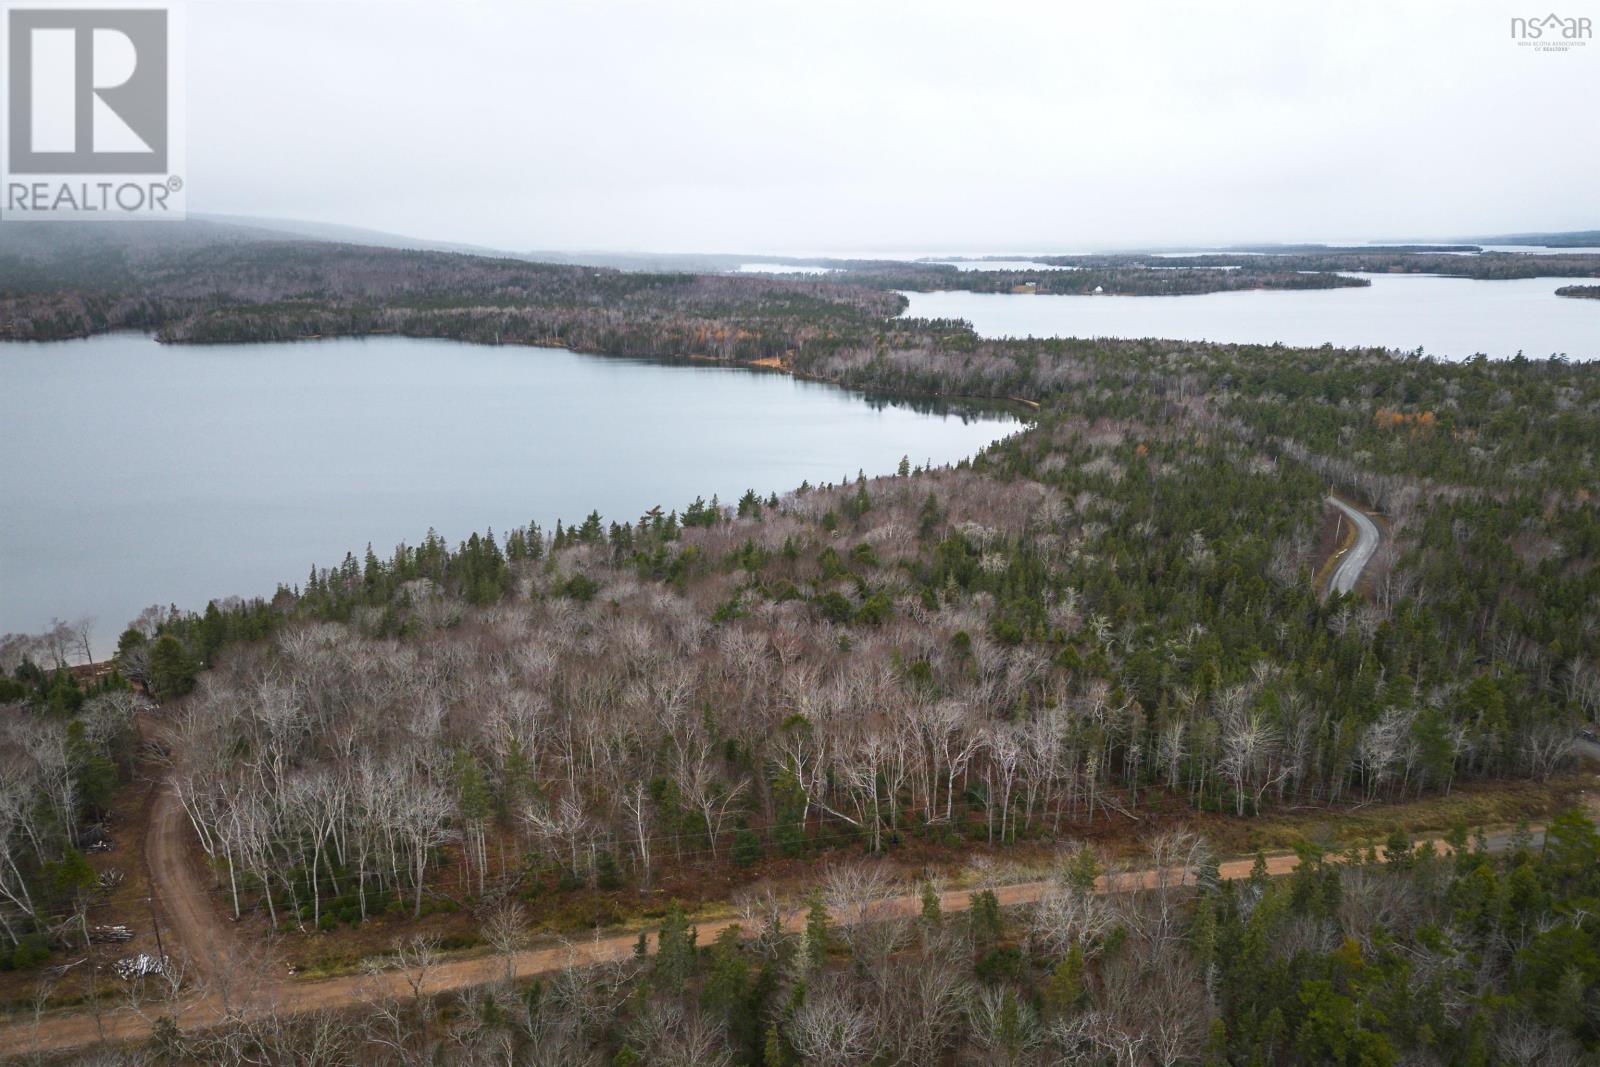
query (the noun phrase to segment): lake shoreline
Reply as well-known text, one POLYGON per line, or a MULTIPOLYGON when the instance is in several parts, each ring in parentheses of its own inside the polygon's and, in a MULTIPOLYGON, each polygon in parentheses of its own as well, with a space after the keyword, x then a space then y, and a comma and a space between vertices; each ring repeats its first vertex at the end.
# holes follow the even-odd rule
POLYGON ((591 511, 628 524, 655 505, 680 512, 698 497, 732 504, 745 491, 785 494, 802 485, 892 473, 904 456, 916 464, 957 465, 1029 424, 1018 412, 994 402, 964 405, 824 383, 807 386, 764 374, 686 374, 698 361, 603 356, 552 347, 536 352, 446 339, 385 336, 325 338, 330 348, 164 345, 142 331, 118 331, 49 348, 19 347, 0 353, 0 471, 11 503, 0 533, 0 631, 37 632, 55 617, 99 616, 95 647, 114 642, 124 623, 154 602, 200 608, 213 599, 260 597, 371 544, 382 558, 397 543, 417 544, 430 527, 453 544, 475 532, 580 521, 591 511), (72 395, 74 418, 53 417, 37 398, 72 395), (353 410, 347 398, 360 390, 373 402, 353 410))
POLYGON ((220 342, 163 338, 158 330, 116 328, 65 338, 14 340, 0 337, 0 350, 9 344, 30 345, 57 344, 108 336, 125 335, 149 338, 159 345, 196 349, 230 346, 265 346, 390 337, 418 340, 437 340, 484 348, 546 348, 612 360, 630 360, 666 366, 690 364, 775 372, 803 381, 827 385, 867 397, 883 399, 916 399, 955 403, 997 405, 1011 415, 1026 419, 1042 410, 1039 402, 1020 397, 874 389, 853 385, 834 378, 798 370, 780 357, 763 357, 752 360, 727 359, 702 353, 688 353, 677 356, 641 356, 573 346, 559 339, 483 341, 457 337, 405 333, 392 330, 373 330, 359 333, 315 334, 285 339, 266 339, 220 342))

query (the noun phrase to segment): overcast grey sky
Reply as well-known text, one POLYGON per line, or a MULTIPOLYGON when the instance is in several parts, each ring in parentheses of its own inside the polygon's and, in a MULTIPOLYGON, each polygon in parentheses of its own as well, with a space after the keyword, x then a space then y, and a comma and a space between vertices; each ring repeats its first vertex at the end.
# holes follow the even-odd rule
MULTIPOLYGON (((189 210, 287 216, 502 247, 732 251, 1081 249, 1121 244, 1367 238, 1600 226, 1600 147, 1591 116, 1600 81, 1600 40, 1565 54, 1536 53, 1511 41, 1511 16, 1548 13, 1517 2, 1204 3, 1103 0, 1097 3, 891 2, 680 3, 673 0, 490 3, 194 0, 188 7, 189 210)), ((1600 0, 1555 0, 1557 13, 1600 19, 1600 0)))

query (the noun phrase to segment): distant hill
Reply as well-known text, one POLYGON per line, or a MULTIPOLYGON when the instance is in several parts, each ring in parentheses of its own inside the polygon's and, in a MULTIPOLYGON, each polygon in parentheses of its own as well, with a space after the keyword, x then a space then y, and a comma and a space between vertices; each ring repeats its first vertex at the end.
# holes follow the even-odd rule
POLYGON ((803 265, 818 262, 813 258, 761 254, 580 250, 516 250, 458 242, 440 241, 354 226, 302 220, 226 214, 192 213, 186 221, 173 223, 123 222, 7 222, 0 258, 10 255, 35 261, 93 252, 117 251, 134 255, 189 249, 234 242, 301 240, 401 250, 443 252, 542 263, 655 273, 722 273, 735 271, 744 263, 803 265))
POLYGON ((466 243, 431 240, 361 227, 311 221, 224 214, 191 214, 190 220, 226 226, 267 231, 277 236, 290 236, 320 241, 399 249, 454 252, 501 257, 524 258, 521 254, 504 249, 466 243))
POLYGON ((535 250, 513 254, 518 257, 548 263, 608 268, 626 271, 660 272, 717 273, 735 270, 743 263, 765 261, 768 257, 726 254, 535 250))
POLYGON ((1523 245, 1553 248, 1600 246, 1600 230, 1586 230, 1543 233, 1519 233, 1463 238, 1463 240, 1489 245, 1523 245))
POLYGON ((269 231, 276 234, 320 241, 409 250, 439 251, 525 260, 533 262, 618 269, 626 271, 712 273, 737 269, 740 264, 768 258, 747 255, 589 250, 516 250, 468 243, 440 241, 353 226, 288 219, 209 214, 190 217, 217 224, 269 231))
POLYGON ((0 258, 51 259, 74 254, 114 252, 132 254, 177 251, 221 244, 284 239, 285 234, 260 227, 192 218, 181 222, 51 221, 7 221, 0 233, 0 258))

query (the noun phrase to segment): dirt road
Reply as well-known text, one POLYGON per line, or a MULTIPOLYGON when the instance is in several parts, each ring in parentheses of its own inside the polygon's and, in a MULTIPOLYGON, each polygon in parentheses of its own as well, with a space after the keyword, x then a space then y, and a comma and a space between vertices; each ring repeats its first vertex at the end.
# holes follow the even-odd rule
POLYGON ((236 963, 236 932, 218 913, 188 853, 193 836, 189 831, 187 816, 169 779, 159 785, 145 841, 145 860, 156 906, 162 923, 162 947, 179 961, 187 976, 210 984, 226 974, 236 963))
POLYGON ((162 754, 174 741, 169 728, 157 713, 142 713, 135 724, 150 756, 144 765, 151 777, 161 776, 154 789, 143 847, 144 862, 161 940, 160 949, 179 963, 187 984, 214 985, 227 979, 249 953, 243 949, 239 930, 222 915, 208 891, 203 870, 191 853, 198 853, 196 837, 162 754))
MULTIPOLYGON (((49 1015, 0 1027, 0 1051, 12 1055, 80 1047, 100 1040, 129 1041, 148 1036, 156 1018, 171 1013, 183 1030, 202 1028, 235 1018, 346 1007, 391 996, 410 997, 413 991, 406 974, 393 972, 299 981, 267 977, 271 964, 227 949, 232 931, 211 912, 209 899, 180 853, 188 834, 181 832, 160 835, 164 841, 179 841, 178 852, 162 858, 163 886, 177 886, 180 896, 171 913, 175 930, 181 929, 186 953, 213 969, 204 989, 171 1005, 151 1004, 94 1017, 83 1013, 49 1015), (179 922, 192 903, 202 912, 179 922), (197 895, 183 888, 186 878, 197 895)), ((516 977, 525 978, 578 966, 626 958, 634 952, 637 931, 530 949, 514 956, 516 977)), ((435 994, 501 980, 507 968, 504 956, 453 957, 427 971, 422 992, 435 994)), ((1098 892, 1129 892, 1192 877, 1193 870, 1150 868, 1099 878, 1096 887, 1098 892)), ((1050 884, 1042 881, 1001 886, 994 891, 1002 907, 1038 902, 1050 884)), ((908 894, 887 900, 871 914, 873 920, 918 914, 922 905, 919 894, 908 894)), ((1268 874, 1278 877, 1292 872, 1299 862, 1293 854, 1276 854, 1267 858, 1268 874)), ((969 892, 962 890, 943 893, 940 906, 947 912, 962 912, 969 907, 969 892)), ((709 943, 736 920, 728 919, 697 923, 700 944, 709 943)), ((1219 865, 1222 878, 1247 878, 1254 859, 1229 860, 1219 865)), ((805 912, 797 910, 784 915, 785 930, 803 928, 805 912)), ((1509 845, 1510 833, 1489 835, 1490 850, 1502 851, 1509 845)), ((181 806, 171 797, 178 820, 183 818, 181 806)))

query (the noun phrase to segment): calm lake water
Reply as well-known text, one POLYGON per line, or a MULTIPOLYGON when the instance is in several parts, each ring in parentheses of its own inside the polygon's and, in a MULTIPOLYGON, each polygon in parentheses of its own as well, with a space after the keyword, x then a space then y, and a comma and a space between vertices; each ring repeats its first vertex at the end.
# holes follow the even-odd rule
POLYGON ((1600 301, 1556 297, 1553 291, 1564 285, 1593 283, 1582 279, 1540 278, 1488 282, 1431 275, 1369 275, 1371 287, 1297 291, 1247 291, 1164 297, 988 294, 964 292, 908 293, 910 316, 968 319, 982 336, 1149 337, 1306 346, 1380 346, 1409 351, 1419 348, 1442 358, 1463 359, 1480 352, 1492 357, 1509 357, 1520 351, 1534 359, 1562 352, 1574 360, 1600 359, 1600 301))
POLYGON ((40 631, 53 618, 95 617, 95 654, 106 655, 126 622, 152 602, 199 609, 212 597, 271 594, 279 582, 302 582, 312 564, 331 565, 370 542, 381 556, 435 528, 450 540, 537 520, 548 529, 597 509, 608 519, 632 521, 652 506, 681 510, 699 494, 732 502, 747 489, 782 493, 801 484, 892 472, 904 454, 914 463, 958 461, 1017 428, 1016 420, 993 413, 960 415, 924 404, 894 402, 767 372, 584 356, 562 350, 392 338, 249 346, 165 346, 139 334, 116 334, 76 342, 0 345, 0 633, 40 631))

